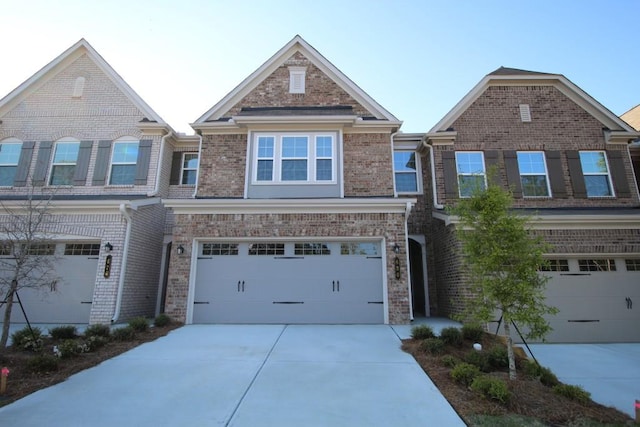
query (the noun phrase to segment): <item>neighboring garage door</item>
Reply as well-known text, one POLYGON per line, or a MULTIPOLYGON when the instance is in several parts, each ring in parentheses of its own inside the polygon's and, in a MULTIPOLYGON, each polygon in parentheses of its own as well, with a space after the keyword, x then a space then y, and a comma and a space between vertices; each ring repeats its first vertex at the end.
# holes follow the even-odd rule
POLYGON ((193 323, 384 323, 382 264, 379 242, 310 242, 206 243, 199 244, 193 313, 193 323))
POLYGON ((546 339, 551 342, 640 342, 640 257, 632 258, 616 258, 599 257, 579 259, 551 259, 551 271, 543 273, 552 277, 547 284, 547 303, 556 307, 561 311, 549 320, 554 330, 546 339))
MULTIPOLYGON (((67 243, 69 244, 43 245, 39 249, 44 256, 56 252, 56 274, 60 279, 46 287, 36 289, 26 288, 19 290, 19 295, 30 322, 37 323, 58 323, 62 324, 81 323, 88 323, 91 309, 100 247, 100 243, 67 243)), ((16 301, 13 307, 11 321, 18 323, 26 322, 19 306, 16 301)), ((0 309, 0 313, 4 313, 4 305, 0 309)))

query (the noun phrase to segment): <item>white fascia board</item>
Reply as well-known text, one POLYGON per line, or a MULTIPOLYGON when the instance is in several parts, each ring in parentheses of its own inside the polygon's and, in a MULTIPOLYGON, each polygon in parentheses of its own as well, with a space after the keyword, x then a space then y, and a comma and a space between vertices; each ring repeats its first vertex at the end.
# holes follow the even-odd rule
MULTIPOLYGON (((160 203, 161 198, 147 198, 149 199, 131 200, 54 200, 50 201, 42 200, 34 200, 33 205, 46 210, 52 214, 60 215, 63 214, 110 214, 119 213, 121 204, 136 210, 140 207, 160 203)), ((6 209, 17 212, 25 209, 25 200, 12 200, 8 201, 4 200, 1 205, 6 209)), ((2 216, 3 212, 0 212, 0 216, 2 216)))
POLYGON ((358 117, 356 116, 348 116, 344 115, 338 116, 324 116, 320 115, 318 116, 307 115, 303 116, 235 116, 231 119, 238 125, 251 124, 268 124, 272 123, 285 124, 291 123, 298 124, 323 124, 327 123, 346 124, 354 124, 358 117))
POLYGON ((405 214, 409 203, 412 207, 418 201, 414 198, 385 198, 375 199, 370 199, 164 199, 163 203, 165 207, 173 209, 175 214, 290 214, 294 213, 303 214, 344 213, 390 213, 405 214))
MULTIPOLYGON (((640 216, 634 214, 614 215, 608 214, 602 215, 593 214, 589 215, 532 215, 531 220, 528 224, 528 228, 535 230, 574 230, 597 229, 640 229, 640 216)), ((441 212, 433 212, 433 217, 444 221, 447 226, 453 224, 455 225, 460 223, 459 217, 441 212)))

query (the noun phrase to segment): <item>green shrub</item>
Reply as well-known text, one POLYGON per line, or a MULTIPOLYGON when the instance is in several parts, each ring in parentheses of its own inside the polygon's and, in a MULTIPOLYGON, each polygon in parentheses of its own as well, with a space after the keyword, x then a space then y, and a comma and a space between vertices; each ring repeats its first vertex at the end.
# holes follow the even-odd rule
POLYGON ((478 324, 464 324, 461 331, 464 339, 469 340, 475 343, 481 341, 484 334, 484 329, 478 324))
POLYGON ((489 364, 494 368, 503 368, 508 367, 509 362, 508 359, 508 355, 507 348, 501 345, 497 345, 490 348, 487 352, 489 364))
POLYGON ((499 401, 506 404, 510 397, 510 393, 506 384, 503 380, 490 376, 482 375, 474 378, 471 383, 470 388, 474 391, 478 392, 487 398, 499 401))
POLYGON ((109 339, 101 336, 97 336, 95 335, 89 337, 84 340, 84 344, 86 347, 86 352, 93 352, 102 347, 108 343, 109 339))
POLYGON ((552 387, 552 391, 556 394, 577 401, 581 403, 589 403, 591 396, 589 392, 585 391, 582 387, 574 385, 559 384, 552 387))
POLYGON ((543 367, 538 364, 534 361, 527 360, 523 365, 524 369, 525 375, 530 378, 537 379, 544 385, 548 387, 553 387, 560 384, 560 382, 557 377, 549 368, 543 367))
POLYGON ((58 368, 58 358, 54 356, 46 354, 39 354, 29 359, 27 363, 27 368, 30 372, 37 373, 44 373, 56 371, 58 368))
POLYGON ((468 363, 475 366, 480 370, 484 372, 491 372, 491 365, 489 360, 489 356, 485 351, 480 351, 472 350, 466 354, 464 360, 468 363))
POLYGON ((130 327, 135 331, 138 332, 143 332, 149 329, 149 324, 146 318, 142 317, 137 317, 129 320, 128 325, 130 327))
POLYGON ((444 355, 441 360, 443 365, 448 368, 453 368, 458 364, 462 362, 457 358, 451 355, 444 355))
POLYGON ((59 357, 64 358, 70 358, 85 352, 85 347, 83 342, 79 340, 72 339, 68 339, 61 342, 57 347, 59 357))
POLYGON ((437 338, 429 338, 425 339, 420 343, 419 348, 421 351, 435 355, 440 354, 444 351, 444 346, 445 348, 444 342, 437 338))
POLYGON ((37 327, 32 327, 30 330, 28 326, 27 326, 15 332, 11 335, 12 345, 14 348, 37 352, 41 351, 43 346, 42 335, 42 331, 37 327))
POLYGON ((427 325, 417 325, 412 328, 411 333, 412 338, 419 340, 422 340, 430 338, 436 338, 432 328, 427 325))
POLYGON ((135 330, 130 326, 126 326, 116 329, 114 329, 112 333, 112 338, 117 341, 129 341, 135 339, 135 330))
POLYGON ((154 326, 159 327, 163 327, 169 325, 171 322, 171 318, 167 315, 163 313, 164 314, 159 314, 154 320, 154 326))
POLYGON ((77 334, 77 328, 72 325, 67 325, 63 326, 60 326, 49 329, 49 334, 54 340, 72 339, 76 338, 77 334))
POLYGON ((463 339, 461 331, 456 327, 448 327, 443 329, 440 333, 440 338, 445 344, 458 347, 462 345, 463 339))
POLYGON ((481 375, 480 371, 477 366, 472 365, 468 363, 463 362, 458 364, 451 370, 450 374, 454 381, 469 386, 475 378, 481 375))
POLYGON ((109 325, 99 324, 95 324, 89 326, 84 332, 85 338, 89 338, 93 336, 108 338, 111 336, 111 331, 109 325))

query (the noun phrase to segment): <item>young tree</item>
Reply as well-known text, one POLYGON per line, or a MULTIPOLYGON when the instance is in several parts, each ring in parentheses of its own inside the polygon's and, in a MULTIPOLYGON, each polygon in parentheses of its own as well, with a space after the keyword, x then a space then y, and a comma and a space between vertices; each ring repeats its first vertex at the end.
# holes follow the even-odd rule
POLYGON ((0 297, 4 297, 4 310, 2 332, 0 339, 0 352, 5 348, 8 340, 11 315, 14 303, 17 301, 16 294, 19 290, 29 288, 45 291, 49 291, 58 279, 55 272, 56 257, 50 254, 51 245, 56 245, 47 233, 54 220, 50 212, 51 196, 35 197, 33 189, 25 200, 13 202, 4 201, 0 205, 0 278, 0 297))
POLYGON ((459 217, 460 221, 457 230, 457 235, 461 242, 464 259, 468 270, 474 295, 468 303, 468 314, 475 320, 485 323, 495 318, 496 314, 501 315, 506 337, 509 362, 510 379, 516 379, 515 359, 513 351, 513 342, 510 334, 512 322, 528 328, 527 338, 542 338, 551 331, 551 327, 545 319, 544 315, 557 313, 557 309, 546 305, 544 293, 546 283, 549 278, 539 274, 540 267, 546 263, 542 255, 549 250, 548 245, 541 238, 530 233, 526 225, 530 221, 528 217, 515 213, 511 208, 513 201, 511 193, 492 183, 485 189, 475 189, 470 198, 461 199, 451 212, 459 217))

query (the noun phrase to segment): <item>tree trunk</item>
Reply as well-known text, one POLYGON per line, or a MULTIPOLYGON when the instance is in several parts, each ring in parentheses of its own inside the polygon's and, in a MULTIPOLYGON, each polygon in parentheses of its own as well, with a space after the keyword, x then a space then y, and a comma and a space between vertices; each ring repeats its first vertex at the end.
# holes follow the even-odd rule
POLYGON ((507 351, 508 355, 509 371, 509 376, 510 380, 516 380, 516 370, 515 357, 513 349, 513 341, 510 332, 510 320, 503 318, 504 323, 504 327, 506 338, 507 351))
POLYGON ((17 282, 13 281, 10 289, 7 295, 6 299, 5 310, 3 320, 2 335, 0 339, 0 352, 4 351, 6 347, 8 340, 9 334, 10 320, 12 311, 14 295, 16 290, 17 282), (14 288, 14 283, 16 283, 16 285, 14 288))

